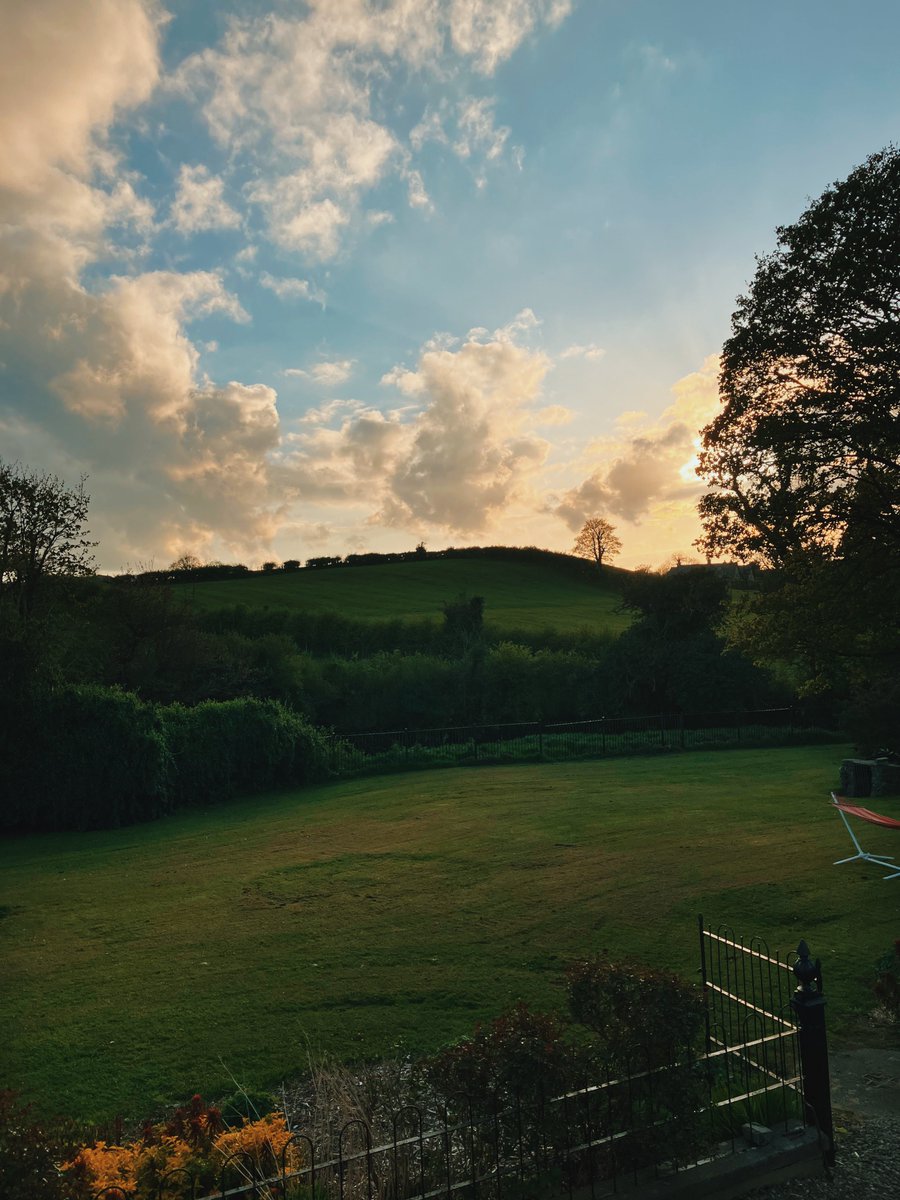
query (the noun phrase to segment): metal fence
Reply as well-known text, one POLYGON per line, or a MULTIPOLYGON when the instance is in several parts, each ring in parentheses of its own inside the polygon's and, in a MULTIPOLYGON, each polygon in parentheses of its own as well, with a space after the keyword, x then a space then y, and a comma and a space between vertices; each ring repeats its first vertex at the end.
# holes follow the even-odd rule
POLYGON ((616 717, 558 723, 526 722, 441 728, 336 734, 332 744, 332 771, 343 775, 390 769, 519 761, 547 761, 746 745, 769 745, 811 738, 828 738, 835 735, 814 726, 801 712, 791 707, 765 710, 616 717))
POLYGON ((547 1197, 608 1196, 629 1185, 667 1177, 744 1148, 741 1130, 748 1121, 791 1134, 806 1123, 822 1130, 824 1152, 833 1159, 821 971, 810 959, 804 942, 794 954, 782 957, 755 938, 746 944, 726 929, 708 930, 699 919, 701 966, 706 1013, 705 1046, 654 1047, 595 1066, 590 1078, 560 1094, 544 1095, 539 1082, 526 1092, 507 1089, 494 1094, 453 1098, 438 1095, 340 1124, 320 1119, 296 1130, 280 1153, 237 1154, 219 1165, 214 1186, 185 1170, 172 1171, 135 1193, 113 1185, 95 1194, 95 1200, 197 1200, 201 1198, 280 1198, 284 1200, 505 1200, 524 1200, 538 1193, 547 1197), (821 1041, 804 1042, 804 1031, 821 1015, 821 1041), (813 1094, 822 1077, 824 1059, 825 1093, 813 1094))

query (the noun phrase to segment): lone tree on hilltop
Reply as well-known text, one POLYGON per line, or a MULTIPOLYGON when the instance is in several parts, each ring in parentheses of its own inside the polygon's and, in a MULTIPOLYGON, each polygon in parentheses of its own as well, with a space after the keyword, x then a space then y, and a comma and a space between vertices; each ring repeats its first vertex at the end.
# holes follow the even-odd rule
POLYGON ((86 528, 89 498, 84 489, 86 477, 82 477, 77 487, 69 488, 55 475, 33 472, 18 464, 8 465, 0 461, 0 595, 12 598, 20 613, 26 617, 32 609, 39 586, 47 576, 88 576, 94 571, 92 550, 97 543, 90 540, 86 528))
POLYGON ((573 552, 596 563, 599 569, 606 559, 611 559, 619 553, 622 547, 621 540, 615 535, 615 527, 604 518, 597 516, 587 519, 576 539, 573 552))
POLYGON ((721 411, 703 431, 698 472, 710 489, 699 502, 704 532, 697 545, 710 556, 726 555, 776 568, 766 593, 751 605, 753 617, 738 634, 758 658, 779 657, 801 667, 804 692, 829 695, 847 706, 839 719, 865 743, 900 746, 900 626, 897 599, 900 576, 900 151, 892 146, 872 155, 846 178, 826 188, 793 225, 777 229, 778 248, 758 260, 756 274, 732 317, 732 334, 723 347, 720 381, 721 411))

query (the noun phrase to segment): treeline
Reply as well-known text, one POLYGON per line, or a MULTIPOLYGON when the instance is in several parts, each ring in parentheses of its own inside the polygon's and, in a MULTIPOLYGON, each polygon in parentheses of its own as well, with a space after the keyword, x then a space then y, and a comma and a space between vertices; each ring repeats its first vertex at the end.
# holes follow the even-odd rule
POLYGON ((191 565, 174 564, 166 569, 126 573, 111 578, 119 586, 143 583, 209 582, 245 578, 252 575, 267 575, 309 569, 315 570, 454 558, 489 558, 494 560, 536 563, 567 571, 582 578, 598 578, 597 568, 594 564, 572 555, 534 547, 478 546, 428 550, 421 544, 411 551, 351 553, 345 556, 335 555, 312 557, 303 564, 298 559, 289 559, 280 564, 272 561, 263 564, 258 572, 241 563, 229 564, 218 562, 203 564, 196 562, 191 565))
POLYGON ((621 574, 622 602, 634 619, 618 638, 600 634, 522 633, 492 629, 479 596, 447 600, 433 622, 357 622, 337 616, 236 608, 200 615, 171 588, 146 579, 124 589, 100 580, 48 581, 27 617, 10 604, 0 603, 0 824, 8 828, 89 826, 149 819, 188 804, 207 804, 240 792, 320 778, 325 769, 328 731, 347 732, 528 721, 552 722, 642 714, 765 708, 792 702, 790 689, 725 645, 718 631, 728 603, 728 584, 711 572, 621 574))

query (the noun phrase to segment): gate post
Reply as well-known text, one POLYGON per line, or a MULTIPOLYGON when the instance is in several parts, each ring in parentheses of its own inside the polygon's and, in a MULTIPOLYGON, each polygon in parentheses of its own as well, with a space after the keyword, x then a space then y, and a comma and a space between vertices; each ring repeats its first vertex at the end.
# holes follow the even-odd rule
POLYGON ((819 960, 811 962, 809 947, 802 939, 797 950, 798 960, 792 968, 799 983, 791 1000, 791 1005, 799 1021, 799 1044, 803 1081, 803 1094, 807 1124, 816 1124, 826 1138, 827 1144, 825 1159, 828 1166, 833 1166, 835 1161, 834 1137, 825 1017, 826 1001, 822 985, 821 965, 819 960))

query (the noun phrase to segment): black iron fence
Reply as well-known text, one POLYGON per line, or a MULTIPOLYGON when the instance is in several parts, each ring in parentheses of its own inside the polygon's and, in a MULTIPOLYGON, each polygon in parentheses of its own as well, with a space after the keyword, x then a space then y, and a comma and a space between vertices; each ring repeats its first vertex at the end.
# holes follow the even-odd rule
POLYGON ((800 711, 789 707, 764 710, 620 717, 558 723, 531 722, 338 734, 332 744, 332 771, 341 775, 396 769, 520 761, 547 761, 746 745, 767 745, 806 740, 828 740, 837 736, 816 726, 800 711))
POLYGON ((94 1200, 183 1200, 278 1197, 289 1200, 491 1200, 610 1195, 622 1186, 667 1177, 745 1150, 746 1128, 794 1135, 805 1125, 818 1129, 823 1156, 833 1161, 821 970, 802 941, 796 953, 781 957, 756 938, 746 943, 727 929, 708 930, 699 919, 701 968, 707 1015, 704 1046, 653 1047, 595 1064, 590 1078, 560 1094, 544 1095, 539 1082, 526 1092, 509 1090, 478 1097, 437 1097, 340 1123, 321 1116, 295 1131, 284 1146, 234 1154, 215 1169, 215 1185, 184 1168, 171 1171, 135 1190, 114 1185, 95 1193, 94 1200))

